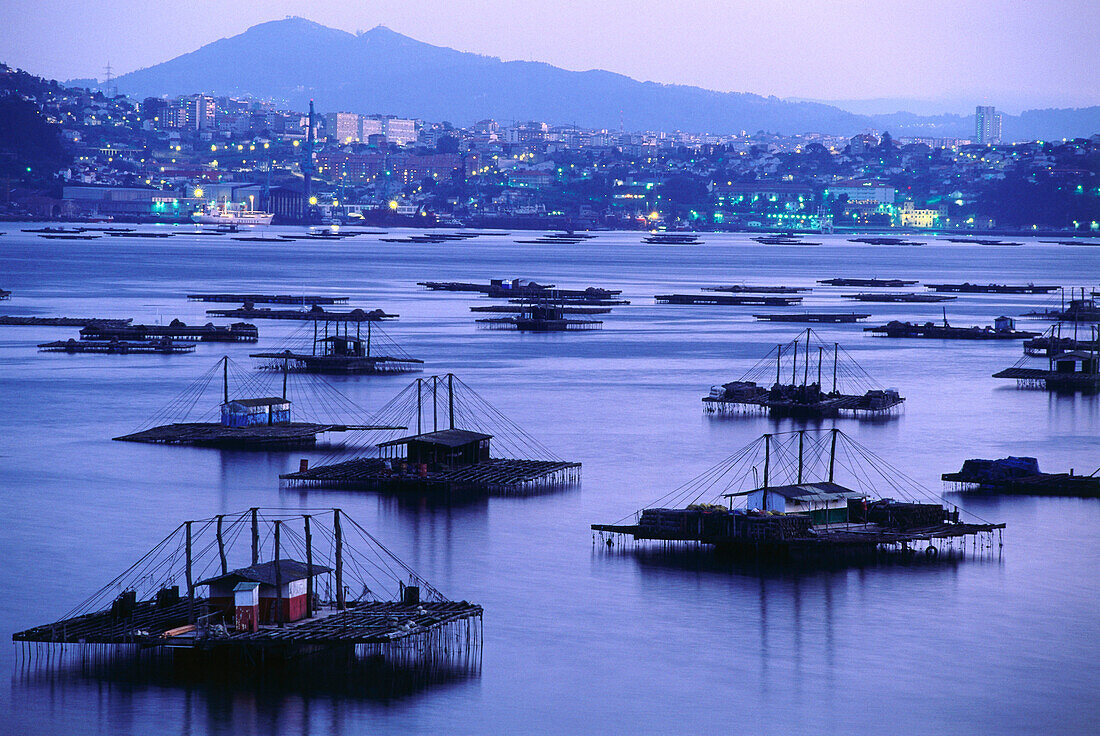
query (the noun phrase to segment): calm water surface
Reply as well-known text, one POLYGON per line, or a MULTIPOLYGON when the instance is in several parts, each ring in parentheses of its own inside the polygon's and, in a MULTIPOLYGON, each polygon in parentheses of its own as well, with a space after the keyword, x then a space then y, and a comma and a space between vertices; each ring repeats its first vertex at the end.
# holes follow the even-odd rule
MULTIPOLYGON (((0 460, 4 512, 0 530, 0 634, 54 620, 133 562, 182 520, 259 507, 341 506, 448 597, 476 601, 485 607, 481 676, 391 700, 21 676, 17 647, 0 647, 12 684, 2 690, 5 733, 178 733, 555 732, 1088 733, 1100 722, 1100 636, 1096 588, 1100 551, 1100 502, 1073 499, 1013 498, 962 501, 971 511, 1008 524, 1003 553, 915 565, 890 564, 835 570, 766 570, 700 557, 606 552, 593 545, 589 523, 619 520, 768 431, 795 427, 760 417, 719 420, 703 416, 699 399, 714 384, 736 379, 775 344, 793 338, 799 327, 753 322, 751 307, 655 306, 652 294, 736 282, 806 285, 830 276, 872 276, 954 281, 1096 285, 1100 280, 1100 249, 1041 245, 861 247, 834 235, 821 247, 765 247, 736 235, 706 236, 706 247, 643 246, 636 234, 605 234, 582 246, 525 246, 489 237, 452 245, 399 245, 366 236, 338 243, 250 244, 218 239, 45 241, 6 225, 0 241, 0 287, 15 291, 0 313, 203 321, 206 305, 183 298, 193 291, 346 293, 354 305, 400 313, 387 332, 433 373, 452 371, 560 456, 585 463, 581 488, 553 495, 442 506, 353 493, 280 491, 275 476, 316 453, 237 453, 116 443, 108 438, 134 430, 227 352, 243 365, 254 346, 203 344, 190 356, 39 355, 36 343, 75 336, 72 328, 0 327, 0 460), (475 330, 469 294, 428 294, 417 280, 485 280, 520 276, 568 286, 621 287, 633 304, 614 310, 599 333, 531 335, 475 330)), ((908 400, 898 419, 869 425, 840 419, 836 425, 930 489, 966 458, 1035 455, 1046 470, 1094 471, 1100 464, 1100 404, 1096 397, 1056 397, 989 378, 1019 358, 1019 343, 896 341, 867 337, 857 324, 818 327, 824 341, 840 341, 882 386, 897 387, 908 400)), ((966 295, 946 305, 953 324, 983 324, 1057 300, 1038 296, 966 295)), ((408 383, 410 376, 332 378, 354 402, 375 409, 408 383)), ((868 304, 873 320, 941 318, 941 305, 868 304)), ((807 310, 854 310, 836 288, 808 295, 807 310)), ((300 325, 260 321, 261 347, 276 346, 300 325)))

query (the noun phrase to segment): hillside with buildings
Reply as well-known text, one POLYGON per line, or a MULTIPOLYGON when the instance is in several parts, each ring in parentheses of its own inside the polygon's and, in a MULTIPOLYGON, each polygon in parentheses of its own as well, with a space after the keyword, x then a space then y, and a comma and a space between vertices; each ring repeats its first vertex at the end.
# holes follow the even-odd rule
POLYGON ((11 218, 110 218, 151 221, 185 221, 195 210, 228 200, 274 212, 276 223, 355 222, 427 225, 441 223, 510 227, 691 228, 701 230, 754 230, 903 228, 963 230, 1088 230, 1100 228, 1100 134, 1060 141, 1002 142, 1002 117, 994 108, 980 108, 971 137, 898 136, 869 130, 853 135, 750 133, 700 134, 678 130, 607 130, 539 121, 504 122, 486 118, 462 127, 438 120, 321 107, 313 118, 311 142, 309 110, 254 96, 189 94, 140 98, 58 84, 0 65, 0 105, 19 111, 0 123, 0 160, 5 168, 0 216, 11 218))

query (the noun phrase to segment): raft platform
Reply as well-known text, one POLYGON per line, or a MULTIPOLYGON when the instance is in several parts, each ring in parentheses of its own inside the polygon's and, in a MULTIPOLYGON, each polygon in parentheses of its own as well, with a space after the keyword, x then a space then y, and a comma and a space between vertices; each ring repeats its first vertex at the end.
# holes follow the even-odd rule
POLYGON ((789 314, 783 313, 779 314, 754 314, 753 318, 762 321, 802 323, 854 323, 870 317, 869 313, 811 313, 789 314))
POLYGON ((689 500, 685 508, 652 505, 635 513, 633 523, 593 524, 594 540, 612 550, 626 536, 637 542, 657 542, 663 545, 711 546, 756 557, 775 557, 809 562, 870 556, 889 551, 912 554, 923 544, 925 556, 932 559, 956 540, 992 534, 1006 528, 1002 523, 963 523, 958 506, 951 510, 903 477, 890 477, 889 466, 837 429, 767 434, 657 501, 668 505, 689 500), (881 487, 892 496, 904 493, 902 500, 882 495, 881 487), (699 500, 716 493, 711 503, 699 500))
POLYGON ((218 423, 174 423, 112 438, 116 441, 171 445, 183 445, 229 449, 281 450, 310 448, 316 445, 318 434, 331 431, 346 431, 355 427, 294 422, 285 424, 242 427, 228 427, 218 423))
POLYGON ((73 317, 47 317, 25 316, 0 316, 0 325, 11 326, 40 326, 63 327, 86 327, 96 325, 102 325, 106 327, 124 327, 132 323, 132 318, 122 319, 89 318, 73 317))
POLYGON ((849 242, 860 243, 874 245, 891 245, 914 246, 924 245, 924 242, 914 241, 910 241, 902 238, 890 237, 858 237, 856 238, 850 238, 849 242))
MULTIPOLYGON (((518 305, 498 305, 476 306, 470 307, 470 312, 483 313, 523 313, 529 311, 529 306, 517 304, 518 305)), ((585 315, 606 314, 612 311, 611 306, 591 306, 563 305, 559 308, 562 314, 580 314, 585 315)))
POLYGON ((996 378, 1016 380, 1019 387, 1024 388, 1034 388, 1058 391, 1079 391, 1094 392, 1100 390, 1100 374, 1096 373, 1094 368, 1091 372, 1063 372, 1056 370, 1047 370, 1014 366, 995 373, 992 377, 996 378))
POLYGON ((494 495, 529 495, 574 484, 579 480, 581 464, 559 461, 494 458, 461 468, 420 471, 401 467, 377 458, 359 458, 331 465, 321 466, 298 472, 280 475, 281 485, 293 489, 361 490, 393 494, 487 492, 494 495))
POLYGON ((165 338, 145 341, 132 341, 112 339, 106 340, 76 340, 71 338, 66 341, 57 341, 37 345, 40 352, 90 353, 113 354, 181 354, 194 352, 196 343, 176 342, 169 338, 165 338))
POLYGON ((889 546, 900 552, 924 542, 926 558, 938 555, 937 541, 987 534, 1005 528, 1005 524, 939 523, 905 529, 874 523, 852 523, 812 524, 808 518, 802 523, 789 517, 769 517, 736 511, 708 512, 704 520, 703 513, 677 509, 645 509, 640 523, 632 525, 592 524, 591 529, 597 532, 630 536, 636 541, 653 541, 705 545, 769 557, 807 559, 869 555, 889 546))
POLYGON ((294 295, 235 294, 228 293, 224 294, 187 294, 187 299, 191 301, 235 303, 304 305, 302 306, 343 304, 348 302, 349 298, 344 296, 294 295))
POLYGON ((1037 459, 1032 457, 1009 457, 997 460, 971 459, 965 461, 960 471, 942 474, 941 478, 949 490, 960 492, 978 492, 992 494, 1063 496, 1100 498, 1100 478, 1094 473, 1088 476, 1076 475, 1071 468, 1070 473, 1045 473, 1040 471, 1037 459))
POLYGON ((893 293, 868 293, 842 294, 841 298, 864 302, 899 303, 937 303, 956 299, 958 297, 939 294, 900 292, 893 293))
POLYGON ((1060 286, 1049 286, 1030 284, 1025 285, 973 284, 965 282, 960 284, 925 284, 926 288, 939 292, 972 293, 1021 294, 1045 294, 1058 290, 1060 286))
POLYGON ((884 325, 863 328, 865 332, 889 338, 959 339, 964 340, 1013 340, 1037 337, 1039 333, 986 326, 958 327, 928 322, 922 324, 896 321, 892 321, 884 325))
POLYGON ((789 306, 801 303, 803 297, 797 296, 765 296, 704 294, 700 295, 682 294, 666 294, 653 297, 658 304, 694 305, 762 306, 789 306))
POLYGON ((829 417, 849 413, 856 416, 882 416, 890 414, 906 400, 895 390, 878 388, 853 358, 836 343, 825 345, 811 328, 806 328, 793 340, 784 345, 778 345, 737 380, 711 387, 710 393, 702 398, 705 413, 723 415, 750 412, 766 412, 776 416, 809 417, 829 417), (827 392, 822 389, 831 373, 831 389, 827 392))
POLYGON ((100 668, 88 664, 117 664, 123 657, 142 664, 156 656, 178 665, 198 665, 194 671, 205 680, 216 681, 238 673, 264 677, 294 668, 313 678, 358 673, 368 663, 389 665, 372 669, 383 679, 405 670, 421 672, 467 668, 473 673, 479 669, 482 607, 471 602, 448 600, 339 508, 308 513, 254 508, 241 512, 185 522, 131 567, 61 619, 13 633, 23 658, 62 667, 66 651, 76 654, 81 670, 92 677, 100 668), (293 551, 305 560, 286 557, 293 551))
POLYGON ((605 300, 622 295, 622 291, 597 287, 589 287, 585 289, 559 289, 553 284, 540 284, 524 279, 507 280, 495 279, 488 284, 480 284, 460 282, 418 282, 418 285, 434 291, 479 292, 491 298, 551 298, 559 300, 605 300))
POLYGON ((226 326, 210 324, 189 326, 179 320, 174 320, 168 325, 127 324, 122 326, 105 325, 97 323, 86 326, 80 331, 81 340, 150 340, 166 337, 175 339, 196 340, 203 342, 238 342, 253 343, 258 341, 259 334, 256 326, 248 323, 236 323, 226 326))
POLYGON ((818 280, 817 283, 834 286, 872 287, 877 288, 895 288, 909 286, 920 283, 916 280, 890 279, 866 278, 831 278, 833 279, 818 280))
POLYGON ((398 318, 398 314, 389 314, 380 309, 365 311, 361 309, 356 309, 349 312, 330 312, 323 310, 318 304, 308 310, 278 310, 266 308, 250 308, 244 307, 236 309, 220 310, 208 310, 207 315, 226 318, 299 320, 306 321, 349 322, 361 322, 378 321, 398 318))
POLYGON ((995 239, 981 238, 954 238, 949 237, 942 239, 948 242, 959 243, 985 245, 1019 246, 1023 243, 995 239))
POLYGON ((737 381, 721 385, 721 392, 703 397, 704 411, 709 414, 718 414, 758 410, 777 416, 804 417, 821 417, 838 416, 844 413, 874 415, 885 415, 901 405, 905 399, 892 390, 872 389, 861 395, 845 394, 838 392, 824 392, 816 385, 776 384, 769 389, 752 382, 737 381))
POLYGON ((319 406, 310 407, 303 399, 301 409, 312 422, 293 421, 293 402, 288 399, 290 372, 285 361, 280 361, 283 374, 281 395, 257 396, 256 392, 264 388, 251 377, 234 376, 237 390, 250 392, 244 396, 233 397, 230 391, 230 360, 227 355, 183 391, 189 404, 182 404, 177 398, 138 430, 113 440, 154 444, 265 450, 308 448, 315 446, 319 433, 406 429, 403 425, 379 424, 371 417, 361 413, 358 418, 344 419, 356 407, 349 400, 322 380, 310 378, 308 385, 292 387, 319 406), (213 381, 221 372, 221 402, 216 408, 220 415, 221 422, 190 422, 191 413, 213 381), (320 416, 316 413, 319 407, 325 413, 320 416))
POLYGON ((706 286, 700 288, 703 291, 733 293, 752 293, 775 294, 789 294, 812 291, 812 287, 770 286, 759 286, 736 284, 738 285, 728 285, 706 286))

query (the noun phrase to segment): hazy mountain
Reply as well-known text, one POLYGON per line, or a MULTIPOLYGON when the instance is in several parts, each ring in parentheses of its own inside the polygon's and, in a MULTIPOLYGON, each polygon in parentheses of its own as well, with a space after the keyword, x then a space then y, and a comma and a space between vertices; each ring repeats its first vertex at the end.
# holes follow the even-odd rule
POLYGON ((572 72, 537 62, 510 61, 424 44, 380 26, 358 36, 297 18, 259 24, 236 36, 214 42, 186 55, 117 78, 118 90, 136 96, 206 92, 218 94, 250 94, 284 100, 301 110, 312 96, 320 110, 388 113, 466 124, 485 118, 547 121, 591 127, 626 128, 728 132, 742 129, 787 132, 812 131, 852 134, 866 125, 860 117, 827 105, 790 102, 751 94, 721 93, 694 87, 641 82, 607 71, 572 72))
MULTIPOLYGON (((464 124, 491 117, 500 121, 536 120, 594 128, 672 130, 721 133, 764 130, 783 133, 818 132, 849 135, 871 127, 900 135, 971 136, 974 117, 963 115, 918 116, 908 113, 861 115, 818 102, 785 100, 746 93, 722 93, 695 87, 642 82, 607 71, 570 72, 544 63, 503 60, 422 43, 381 26, 357 35, 326 27, 297 17, 259 24, 234 37, 222 39, 171 60, 118 77, 118 91, 138 97, 195 93, 251 95, 284 101, 295 109, 304 109, 313 97, 319 110, 391 114, 464 124)), ((1100 108, 1028 111, 1017 117, 1005 116, 1005 137, 1050 138, 1086 135, 1100 131, 1100 108)))

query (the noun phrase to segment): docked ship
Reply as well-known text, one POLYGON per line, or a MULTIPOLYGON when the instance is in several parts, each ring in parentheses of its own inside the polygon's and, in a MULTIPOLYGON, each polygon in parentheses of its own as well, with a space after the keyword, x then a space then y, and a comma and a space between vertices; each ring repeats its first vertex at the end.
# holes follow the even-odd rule
POLYGON ((256 225, 266 226, 271 224, 274 214, 253 210, 242 204, 223 201, 216 204, 209 205, 202 210, 192 214, 192 220, 198 224, 218 226, 233 229, 241 226, 256 225))

